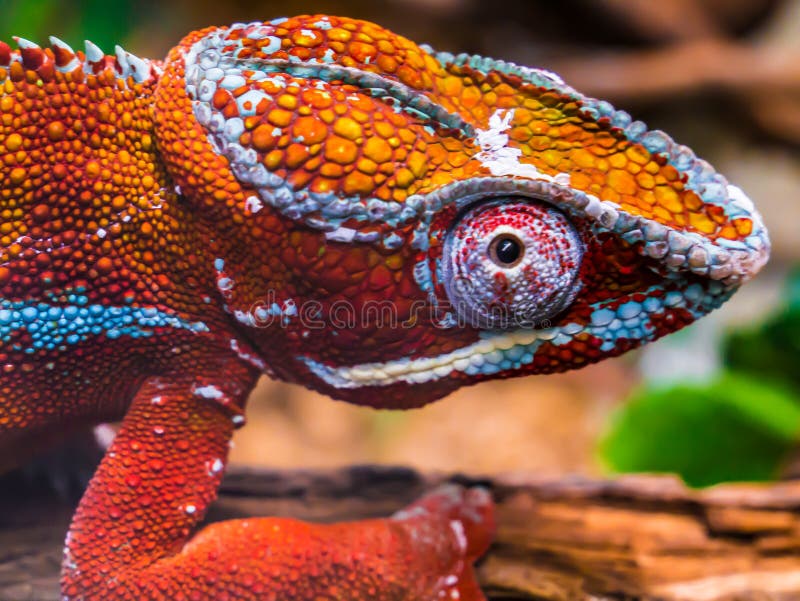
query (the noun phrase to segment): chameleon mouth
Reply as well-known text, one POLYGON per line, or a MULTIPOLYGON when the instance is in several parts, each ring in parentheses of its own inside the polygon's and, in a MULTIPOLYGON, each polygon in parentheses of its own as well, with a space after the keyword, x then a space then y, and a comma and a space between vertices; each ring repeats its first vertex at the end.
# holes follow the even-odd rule
MULTIPOLYGON (((555 340, 561 333, 559 327, 543 330, 518 330, 498 335, 486 336, 476 342, 453 351, 435 356, 412 359, 400 359, 384 362, 366 363, 352 366, 332 367, 305 357, 301 358, 313 373, 336 388, 356 388, 372 386, 386 386, 398 383, 421 384, 447 377, 458 371, 468 375, 489 374, 521 367, 533 361, 533 355, 542 342, 555 340)), ((577 324, 570 324, 576 334, 584 328, 577 324)))
POLYGON ((697 318, 723 304, 735 291, 716 281, 709 281, 702 285, 696 282, 689 284, 684 278, 683 285, 672 283, 668 291, 661 286, 653 286, 645 292, 646 298, 641 302, 628 298, 593 304, 589 322, 584 324, 573 322, 545 329, 519 329, 503 332, 492 331, 481 332, 477 341, 453 351, 430 357, 407 358, 345 366, 330 366, 305 356, 297 357, 312 373, 332 387, 339 389, 351 389, 399 384, 423 384, 460 374, 477 377, 521 370, 533 363, 536 352, 544 345, 565 346, 580 336, 598 341, 598 350, 607 354, 620 346, 620 341, 627 340, 639 345, 653 340, 666 333, 658 330, 654 323, 671 311, 682 310, 697 318))

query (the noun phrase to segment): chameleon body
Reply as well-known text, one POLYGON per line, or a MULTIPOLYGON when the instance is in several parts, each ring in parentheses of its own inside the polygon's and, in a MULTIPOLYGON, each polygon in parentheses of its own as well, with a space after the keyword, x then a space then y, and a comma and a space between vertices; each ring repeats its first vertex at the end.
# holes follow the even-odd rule
POLYGON ((0 465, 9 468, 10 458, 87 424, 122 419, 122 426, 77 509, 65 546, 62 581, 63 599, 459 599, 482 600, 470 566, 492 538, 492 503, 482 490, 439 489, 390 519, 322 526, 264 517, 217 523, 192 536, 221 482, 230 436, 244 421, 244 401, 261 373, 300 383, 346 401, 388 408, 418 407, 464 385, 494 378, 561 371, 614 356, 683 327, 721 304, 768 259, 768 234, 748 198, 689 150, 605 103, 582 96, 551 73, 481 57, 434 52, 370 23, 322 15, 211 28, 189 34, 162 62, 141 59, 121 49, 109 57, 90 43, 79 53, 54 37, 47 49, 22 39, 0 46, 0 465))

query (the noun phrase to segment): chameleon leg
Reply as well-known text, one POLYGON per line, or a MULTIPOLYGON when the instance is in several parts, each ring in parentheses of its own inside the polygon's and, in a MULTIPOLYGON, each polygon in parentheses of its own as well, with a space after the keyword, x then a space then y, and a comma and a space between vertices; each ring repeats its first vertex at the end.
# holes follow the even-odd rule
POLYGON ((474 580, 471 563, 488 547, 493 528, 492 504, 485 491, 450 486, 437 490, 391 518, 332 525, 315 525, 288 519, 259 518, 231 520, 206 527, 189 541, 191 532, 206 512, 220 482, 233 426, 223 387, 199 386, 192 381, 159 382, 156 378, 145 383, 133 402, 119 432, 80 503, 67 538, 62 577, 63 598, 71 600, 113 599, 227 600, 282 599, 320 601, 324 599, 425 600, 438 599, 484 600, 474 580))

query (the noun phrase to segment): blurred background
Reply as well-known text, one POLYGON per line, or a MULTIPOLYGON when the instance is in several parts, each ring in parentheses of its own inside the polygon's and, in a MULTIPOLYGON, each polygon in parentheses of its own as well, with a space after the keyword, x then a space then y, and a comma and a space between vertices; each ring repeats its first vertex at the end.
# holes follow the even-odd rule
POLYGON ((800 272, 792 270, 800 257, 800 0, 506 0, 501 3, 478 0, 330 0, 326 1, 214 0, 0 0, 0 40, 18 35, 43 44, 51 33, 80 49, 86 37, 110 53, 116 43, 141 56, 160 58, 188 31, 210 25, 320 12, 373 20, 420 43, 426 42, 441 50, 471 52, 554 70, 583 93, 604 98, 694 149, 749 194, 766 218, 774 246, 769 268, 721 310, 692 327, 637 352, 572 373, 483 384, 457 392, 441 402, 414 412, 379 412, 351 407, 292 386, 262 380, 250 402, 247 427, 236 433, 233 462, 246 465, 314 467, 373 462, 449 471, 607 474, 622 471, 675 471, 696 487, 724 480, 766 480, 800 475, 800 272))

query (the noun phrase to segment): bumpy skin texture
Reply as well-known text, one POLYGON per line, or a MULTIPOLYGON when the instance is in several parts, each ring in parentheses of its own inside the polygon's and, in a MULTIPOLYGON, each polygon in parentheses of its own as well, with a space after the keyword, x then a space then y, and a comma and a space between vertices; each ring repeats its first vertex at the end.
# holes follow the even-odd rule
POLYGON ((260 373, 304 384, 334 397, 378 407, 413 408, 480 380, 573 369, 620 353, 678 329, 720 305, 765 263, 769 249, 767 234, 749 199, 690 151, 606 104, 580 95, 550 73, 477 57, 436 53, 369 23, 315 15, 192 32, 162 62, 145 61, 121 50, 111 58, 92 45, 77 53, 55 38, 47 50, 20 39, 16 49, 0 45, 0 469, 20 453, 87 424, 123 418, 122 427, 81 502, 67 539, 63 570, 64 599, 482 599, 470 566, 489 544, 493 525, 491 502, 483 491, 447 487, 390 519, 326 527, 266 518, 224 522, 190 536, 211 502, 224 469, 229 437, 244 421, 244 402, 260 373))

